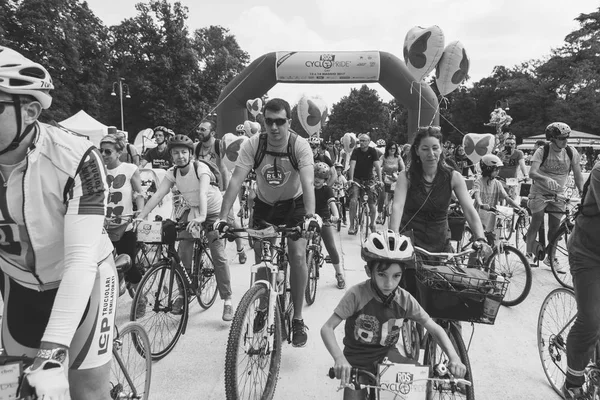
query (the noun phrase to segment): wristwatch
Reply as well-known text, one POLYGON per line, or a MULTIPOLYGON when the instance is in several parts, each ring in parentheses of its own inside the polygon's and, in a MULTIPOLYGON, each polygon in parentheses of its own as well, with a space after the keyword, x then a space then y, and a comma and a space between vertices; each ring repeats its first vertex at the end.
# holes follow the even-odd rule
POLYGON ((37 353, 36 358, 48 360, 53 360, 58 362, 63 365, 67 358, 67 349, 59 347, 60 348, 48 349, 39 349, 37 353))

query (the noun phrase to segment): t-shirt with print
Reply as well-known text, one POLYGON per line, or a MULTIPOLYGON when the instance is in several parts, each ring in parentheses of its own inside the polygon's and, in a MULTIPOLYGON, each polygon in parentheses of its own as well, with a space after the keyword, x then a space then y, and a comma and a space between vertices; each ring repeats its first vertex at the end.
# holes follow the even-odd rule
POLYGON ((315 188, 315 212, 323 219, 330 219, 331 215, 329 207, 330 202, 335 202, 335 197, 332 188, 324 184, 321 188, 315 188))
POLYGON ((507 198, 508 196, 500 181, 496 179, 491 180, 487 183, 483 181, 483 177, 479 177, 474 183, 473 190, 474 194, 478 192, 481 200, 482 204, 486 204, 491 207, 495 207, 499 204, 501 199, 507 198))
POLYGON ((518 150, 514 150, 510 156, 505 153, 501 153, 498 155, 503 155, 501 159, 504 165, 500 170, 498 176, 504 178, 517 178, 517 170, 519 166, 519 160, 524 159, 524 155, 522 151, 517 149, 518 150))
MULTIPOLYGON (((190 165, 192 168, 197 164, 198 177, 191 168, 184 176, 182 170, 178 168, 176 178, 174 174, 175 167, 171 168, 165 173, 165 178, 174 183, 183 196, 186 201, 190 206, 190 213, 187 220, 193 219, 199 216, 199 200, 201 196, 199 178, 203 175, 208 175, 212 182, 214 183, 215 177, 206 164, 199 162, 191 162, 190 165)), ((207 220, 215 220, 219 214, 222 202, 222 195, 219 189, 213 185, 209 185, 207 196, 207 220)))
POLYGON ((374 162, 379 160, 379 155, 375 148, 368 147, 366 151, 362 151, 361 148, 356 148, 352 153, 350 160, 355 160, 356 164, 354 170, 354 174, 353 179, 359 179, 366 180, 371 179, 372 175, 373 166, 374 162))
POLYGON ((159 169, 166 169, 170 168, 173 164, 172 163, 172 158, 167 148, 162 152, 158 150, 158 146, 147 151, 143 158, 151 164, 152 168, 159 169))
MULTIPOLYGON (((302 187, 299 172, 295 170, 287 156, 282 157, 278 157, 265 153, 263 160, 256 170, 257 194, 258 198, 263 202, 272 205, 278 202, 298 198, 302 193, 302 187)), ((253 136, 244 142, 241 147, 238 159, 237 167, 249 172, 254 167, 254 157, 257 151, 260 137, 258 134, 253 136)), ((304 138, 298 136, 293 149, 295 153, 299 170, 306 167, 314 168, 313 154, 309 144, 304 138)), ((282 145, 275 147, 268 144, 266 149, 270 151, 287 154, 288 141, 286 140, 282 145)))
MULTIPOLYGON (((530 195, 536 194, 540 195, 549 194, 564 194, 569 173, 573 166, 579 165, 580 156, 576 149, 572 148, 573 156, 571 160, 565 148, 559 152, 555 152, 550 144, 547 159, 540 165, 539 170, 540 174, 548 177, 556 181, 561 188, 555 191, 550 189, 547 184, 546 180, 534 180, 530 191, 530 195)), ((536 150, 531 160, 532 164, 534 162, 542 163, 544 148, 543 146, 536 150)))
POLYGON ((350 288, 343 297, 333 312, 345 321, 344 356, 353 367, 372 369, 374 363, 381 361, 391 347, 395 346, 398 341, 404 319, 414 320, 423 326, 431 319, 413 296, 403 289, 398 288, 395 298, 390 307, 385 307, 373 290, 371 280, 367 280, 350 288))
MULTIPOLYGON (((106 216, 110 218, 118 217, 122 215, 133 215, 133 189, 131 183, 131 179, 133 175, 137 170, 137 165, 124 162, 115 168, 111 169, 107 169, 107 179, 109 188, 109 192, 106 216)), ((120 221, 117 219, 111 222, 120 225, 120 221)))

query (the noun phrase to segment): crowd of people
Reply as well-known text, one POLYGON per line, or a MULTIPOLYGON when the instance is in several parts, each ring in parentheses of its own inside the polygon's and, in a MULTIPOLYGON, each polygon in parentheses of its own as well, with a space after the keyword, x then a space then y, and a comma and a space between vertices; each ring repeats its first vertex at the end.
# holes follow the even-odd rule
MULTIPOLYGON (((520 209, 511 193, 497 179, 515 177, 518 169, 525 173, 524 158, 511 139, 502 152, 484 157, 477 165, 469 162, 460 146, 452 151, 444 146, 440 127, 419 127, 411 146, 379 141, 372 148, 369 134, 359 134, 357 148, 345 155, 338 140, 328 146, 319 140, 304 140, 290 130, 291 110, 286 100, 273 98, 264 105, 264 130, 242 143, 234 170, 225 169, 215 134, 215 123, 204 119, 197 128, 198 142, 160 125, 153 130, 157 146, 142 155, 131 152, 122 133, 106 135, 97 149, 89 141, 38 121, 40 113, 51 106, 52 79, 45 68, 8 48, 0 47, 0 162, 2 231, 0 287, 4 302, 2 341, 6 355, 28 355, 35 360, 24 374, 39 398, 106 399, 109 394, 109 369, 118 285, 113 252, 133 255, 135 222, 145 219, 166 194, 176 189, 187 205, 181 219, 187 223, 185 236, 206 228, 225 320, 232 321, 234 310, 229 267, 220 235, 234 225, 232 208, 249 177, 254 177, 251 226, 277 225, 300 226, 305 233, 320 230, 335 271, 337 288, 345 289, 346 281, 335 242, 333 225, 339 217, 346 222, 345 199, 349 205, 349 234, 356 234, 356 217, 360 188, 367 188, 372 233, 361 244, 361 256, 366 262, 367 281, 349 288, 321 330, 322 338, 335 363, 336 376, 347 384, 352 366, 371 370, 384 356, 398 362, 409 362, 394 350, 399 337, 383 330, 406 318, 415 320, 432 334, 448 356, 450 372, 459 377, 467 371, 443 329, 430 318, 417 300, 412 245, 434 252, 449 250, 448 208, 453 198, 458 201, 473 233, 473 243, 485 258, 491 252, 478 211, 504 200, 520 209), (153 195, 147 200, 142 193, 139 166, 166 169, 166 175, 153 195), (381 198, 381 211, 390 209, 388 229, 377 231, 377 199, 381 198), (463 177, 481 171, 474 186, 475 204, 463 177), (334 331, 345 320, 344 349, 339 347, 334 331), (376 321, 366 332, 363 320, 376 321)), ((546 128, 546 141, 531 157, 528 175, 533 181, 528 203, 533 217, 527 239, 528 258, 534 261, 531 246, 546 209, 563 210, 565 205, 556 197, 564 192, 567 177, 571 171, 583 201, 570 240, 569 258, 579 313, 567 341, 568 369, 563 394, 566 399, 581 399, 584 371, 600 333, 600 313, 596 307, 600 294, 600 271, 597 266, 600 167, 596 164, 584 186, 579 152, 566 144, 571 128, 557 121, 546 128)), ((306 235, 289 240, 290 285, 293 305, 292 346, 305 347, 308 338, 303 317, 304 294, 307 282, 306 235)), ((179 250, 185 268, 191 265, 191 248, 182 241, 179 250)), ((134 267, 126 276, 134 291, 142 272, 134 267)), ((365 398, 361 392, 345 390, 344 399, 365 398)), ((245 253, 238 243, 239 262, 246 262, 245 253)), ((549 235, 559 220, 549 217, 549 235)), ((181 299, 177 300, 171 312, 181 312, 181 299)))

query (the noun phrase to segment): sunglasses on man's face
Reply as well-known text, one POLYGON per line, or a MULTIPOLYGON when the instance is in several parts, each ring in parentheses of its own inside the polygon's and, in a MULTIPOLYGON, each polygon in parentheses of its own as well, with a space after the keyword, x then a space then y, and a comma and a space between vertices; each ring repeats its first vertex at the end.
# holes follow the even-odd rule
POLYGON ((114 150, 110 149, 100 149, 100 153, 103 154, 108 155, 106 156, 111 156, 114 152, 114 150))
POLYGON ((284 118, 278 118, 274 119, 270 118, 265 118, 265 124, 269 127, 273 125, 274 122, 278 127, 279 127, 284 125, 288 120, 284 118))

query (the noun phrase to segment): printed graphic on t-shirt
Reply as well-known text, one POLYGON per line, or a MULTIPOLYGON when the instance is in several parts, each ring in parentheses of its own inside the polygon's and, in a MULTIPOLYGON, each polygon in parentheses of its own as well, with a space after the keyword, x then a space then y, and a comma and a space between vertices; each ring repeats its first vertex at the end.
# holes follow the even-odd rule
MULTIPOLYGON (((116 176, 108 175, 107 179, 110 191, 109 197, 108 198, 107 217, 118 217, 123 214, 124 208, 122 205, 117 205, 122 202, 123 198, 123 192, 119 190, 124 186, 127 180, 127 176, 123 174, 119 174, 116 176)), ((115 220, 114 223, 120 223, 120 220, 115 220)))
POLYGON ((291 171, 287 171, 280 165, 266 164, 261 168, 260 172, 265 179, 266 182, 272 187, 280 187, 286 184, 291 174, 291 171))

